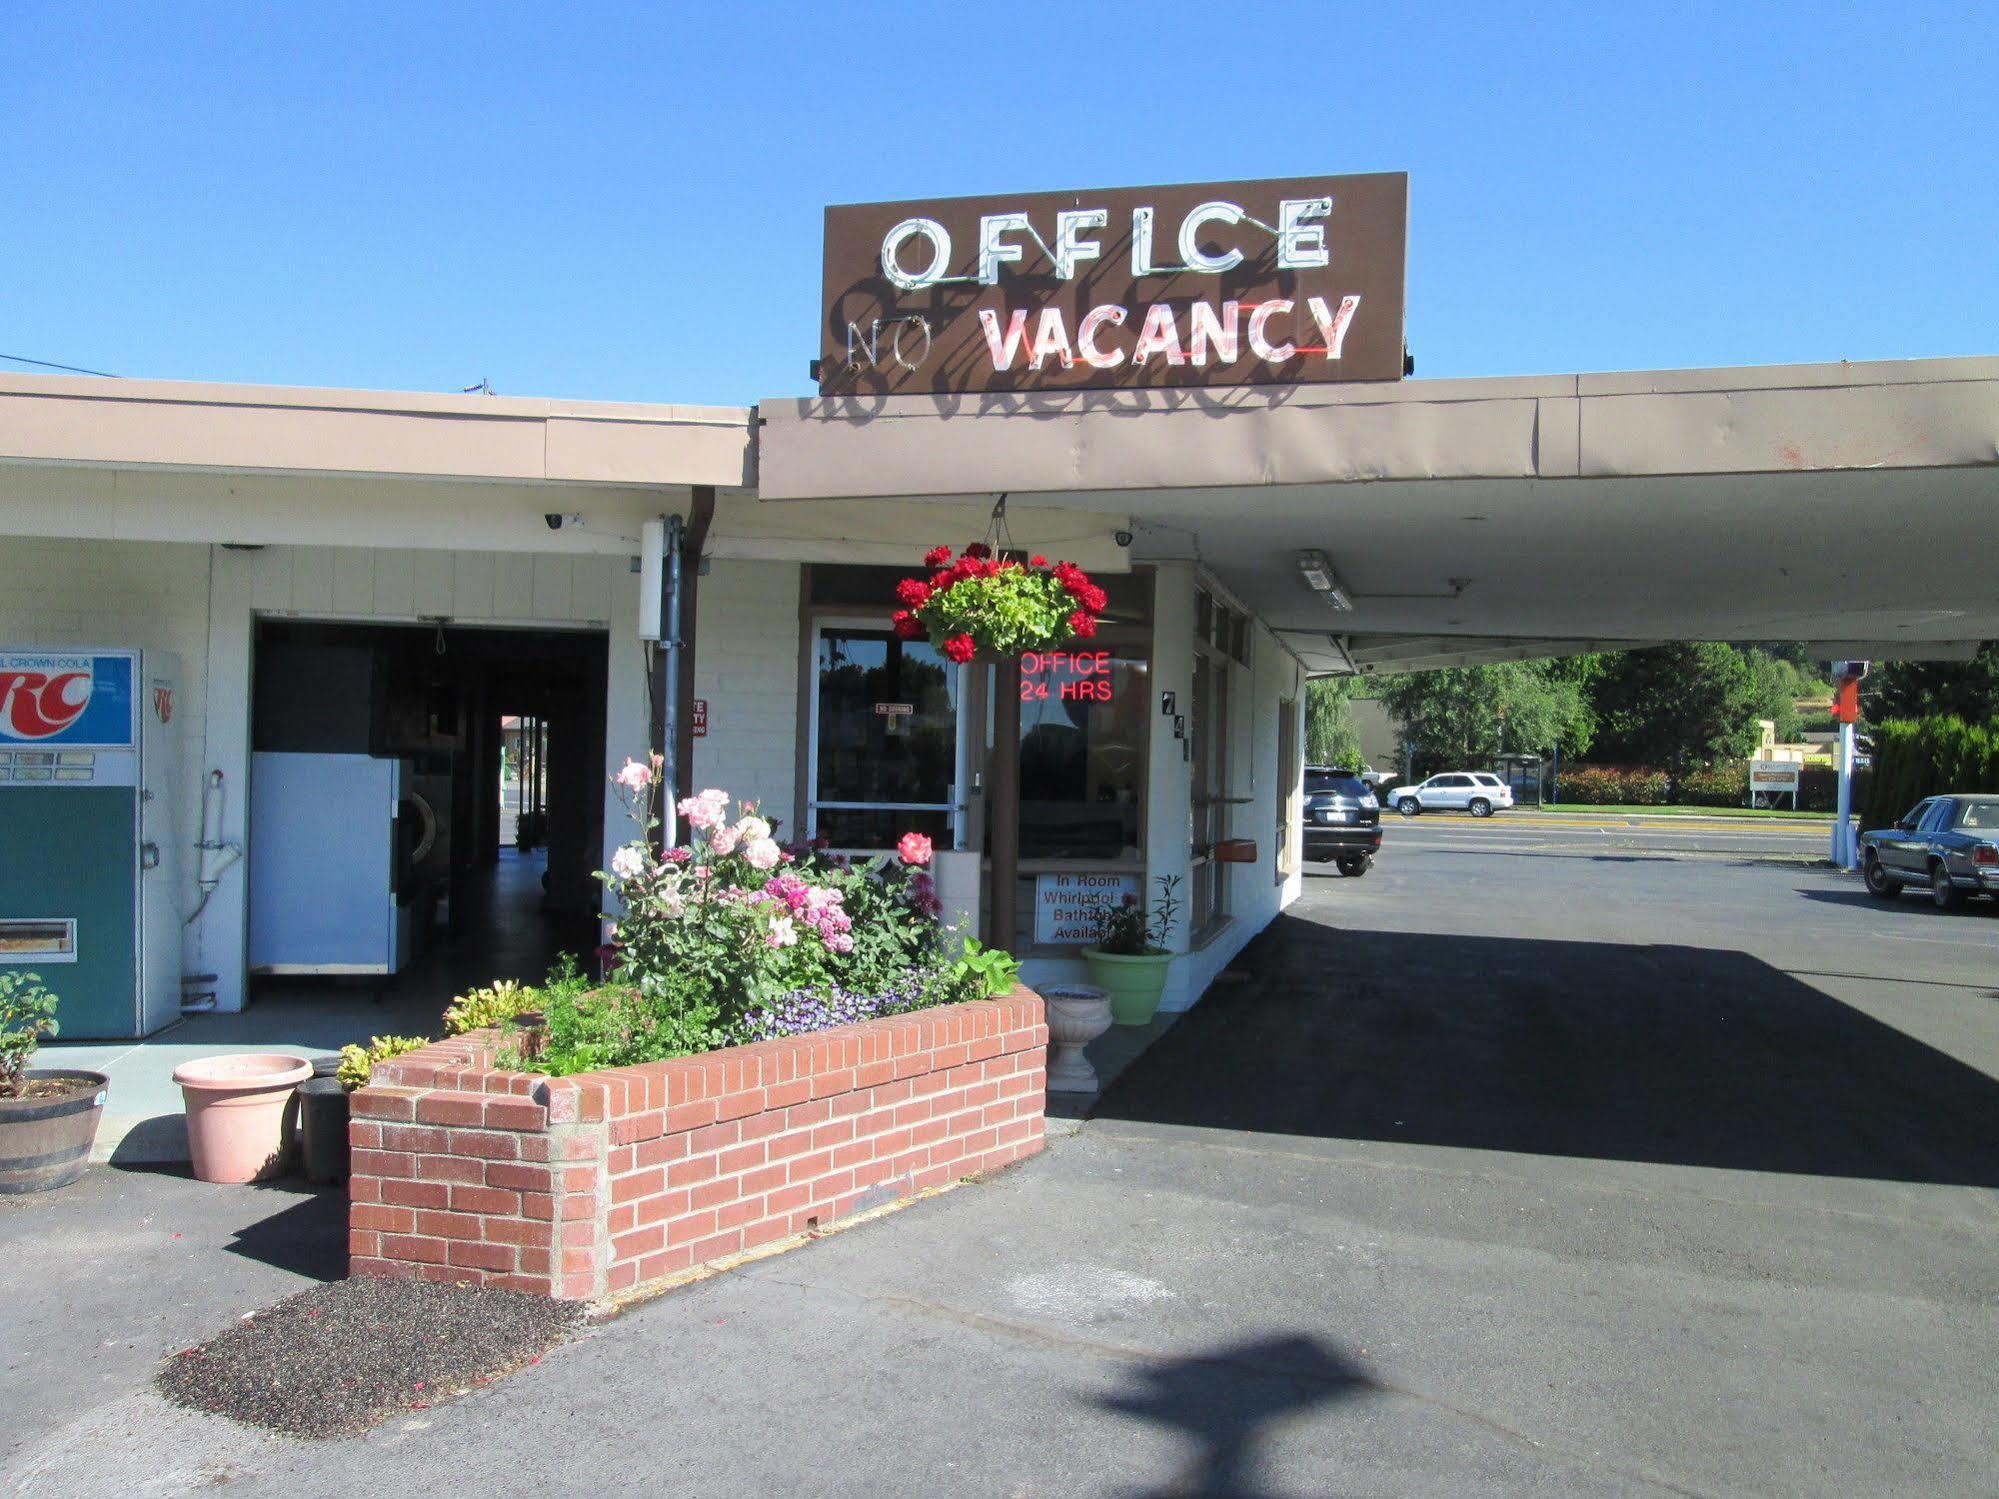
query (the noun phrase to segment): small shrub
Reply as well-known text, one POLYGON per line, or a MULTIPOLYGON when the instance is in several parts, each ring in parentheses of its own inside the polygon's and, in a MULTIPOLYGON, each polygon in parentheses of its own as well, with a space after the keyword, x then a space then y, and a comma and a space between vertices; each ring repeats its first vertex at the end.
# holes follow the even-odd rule
POLYGON ((649 985, 610 984, 590 990, 567 986, 544 992, 541 1010, 545 1022, 534 1054, 518 1040, 497 1058, 503 1067, 561 1076, 694 1054, 733 1043, 737 1038, 721 1026, 720 1008, 698 974, 678 972, 657 976, 649 985))
POLYGON ((58 998, 43 987, 38 974, 14 970, 0 974, 0 1096, 15 1097, 22 1092, 23 1074, 43 1038, 56 1035, 59 1028, 55 1016, 58 998))
POLYGON ((1102 953, 1127 956, 1159 956, 1171 951, 1167 945, 1181 903, 1176 894, 1181 877, 1162 875, 1156 878, 1159 894, 1155 904, 1148 910, 1135 895, 1126 895, 1121 902, 1099 905, 1093 914, 1095 934, 1091 945, 1102 953))
POLYGON ((344 1046, 340 1053, 341 1060, 336 1076, 346 1090, 352 1092, 366 1085, 377 1063, 430 1044, 429 1038, 405 1036, 371 1037, 367 1047, 354 1044, 344 1046))
POLYGON ((1681 804, 1712 807, 1741 807, 1748 804, 1748 773, 1746 765, 1734 764, 1692 769, 1680 778, 1675 788, 1676 799, 1681 804))
POLYGON ((1664 771, 1653 767, 1585 766, 1562 769, 1559 778, 1559 800, 1563 803, 1590 805, 1661 805, 1668 800, 1668 777, 1664 771))
POLYGON ((536 1008, 536 991, 515 981, 503 979, 456 997, 442 1015, 445 1035, 460 1035, 471 1031, 496 1027, 520 1012, 536 1008))

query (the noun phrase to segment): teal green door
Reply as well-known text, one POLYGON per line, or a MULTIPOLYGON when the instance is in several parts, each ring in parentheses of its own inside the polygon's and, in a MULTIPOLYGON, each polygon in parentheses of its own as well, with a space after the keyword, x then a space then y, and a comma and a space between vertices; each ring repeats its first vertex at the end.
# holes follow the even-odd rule
POLYGON ((57 1017, 62 1041, 135 1037, 139 1032, 136 957, 134 790, 128 787, 36 787, 0 789, 0 918, 73 919, 77 922, 75 962, 49 963, 0 956, 0 966, 37 972, 59 1002, 57 1017))

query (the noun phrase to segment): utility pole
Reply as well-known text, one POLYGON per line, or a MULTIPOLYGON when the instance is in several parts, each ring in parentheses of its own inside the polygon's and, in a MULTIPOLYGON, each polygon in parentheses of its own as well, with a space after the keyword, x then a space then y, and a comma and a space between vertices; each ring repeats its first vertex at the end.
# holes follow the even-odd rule
POLYGON ((1859 714, 1858 687, 1868 668, 1867 661, 1840 661, 1833 664, 1836 680, 1833 715, 1839 726, 1837 766, 1838 776, 1837 813, 1832 834, 1831 858, 1836 867, 1846 871, 1854 868, 1856 843, 1852 820, 1852 787, 1855 753, 1855 724, 1859 714))

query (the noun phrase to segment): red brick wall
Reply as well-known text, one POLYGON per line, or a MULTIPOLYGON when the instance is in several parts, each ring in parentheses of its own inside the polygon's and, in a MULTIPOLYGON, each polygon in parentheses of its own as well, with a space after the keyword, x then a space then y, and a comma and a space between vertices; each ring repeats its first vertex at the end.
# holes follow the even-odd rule
POLYGON ((1047 1032, 1040 997, 1022 987, 1003 1000, 958 1005, 698 1056, 561 1078, 494 1071, 495 1038, 487 1032, 440 1042, 376 1066, 371 1085, 353 1094, 350 1271, 468 1281, 572 1299, 599 1298, 1020 1159, 1042 1148, 1047 1032))

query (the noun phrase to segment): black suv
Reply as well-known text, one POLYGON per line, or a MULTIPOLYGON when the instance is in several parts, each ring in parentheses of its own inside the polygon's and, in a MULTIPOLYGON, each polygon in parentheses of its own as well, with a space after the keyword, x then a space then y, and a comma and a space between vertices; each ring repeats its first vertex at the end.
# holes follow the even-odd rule
POLYGON ((1333 767, 1307 766, 1304 778, 1304 850, 1307 858, 1320 862, 1335 862, 1343 875, 1356 878, 1366 873, 1382 840, 1378 799, 1374 791, 1356 771, 1333 767))

